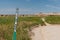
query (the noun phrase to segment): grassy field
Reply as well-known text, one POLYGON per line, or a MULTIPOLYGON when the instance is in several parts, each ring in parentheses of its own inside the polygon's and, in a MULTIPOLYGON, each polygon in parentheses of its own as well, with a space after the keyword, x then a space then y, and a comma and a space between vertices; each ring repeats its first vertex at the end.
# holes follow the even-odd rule
POLYGON ((11 16, 6 17, 8 16, 4 17, 0 17, 0 40, 12 40, 13 31, 14 21, 14 16, 11 17, 11 16))
POLYGON ((60 16, 55 16, 57 15, 54 16, 53 15, 45 17, 46 21, 47 22, 51 24, 60 24, 60 16))
MULTIPOLYGON (((44 23, 41 19, 41 17, 18 17, 18 21, 17 30, 17 40, 31 40, 29 35, 28 32, 31 31, 31 28, 37 26, 35 25, 40 25, 38 24, 43 25, 44 25, 44 23)), ((4 16, 0 17, 0 40, 12 40, 13 32, 14 25, 14 21, 15 17, 13 16, 9 16, 3 17, 4 16)), ((47 22, 51 24, 60 24, 60 16, 47 16, 45 17, 46 21, 47 22)))
MULTIPOLYGON (((18 17, 18 21, 17 30, 17 40, 31 40, 29 35, 28 32, 29 31, 30 31, 32 27, 40 24, 43 25, 44 24, 40 17, 18 17)), ((15 20, 14 16, 7 16, 5 17, 0 17, 0 40, 12 40, 13 31, 14 25, 14 18, 15 20)))

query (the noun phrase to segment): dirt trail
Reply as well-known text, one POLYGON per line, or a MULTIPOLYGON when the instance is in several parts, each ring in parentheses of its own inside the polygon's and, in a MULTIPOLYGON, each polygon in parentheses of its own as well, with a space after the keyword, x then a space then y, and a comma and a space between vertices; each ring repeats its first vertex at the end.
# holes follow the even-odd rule
POLYGON ((49 26, 44 26, 42 29, 43 37, 44 35, 44 40, 60 40, 60 25, 47 25, 49 26))
POLYGON ((48 25, 52 25, 48 23, 47 23, 44 18, 41 18, 44 23, 48 26, 48 25))
POLYGON ((47 26, 40 26, 33 29, 32 28, 32 32, 35 34, 31 36, 32 40, 60 40, 60 25, 51 25, 44 21, 46 20, 43 18, 42 19, 46 25, 47 26))
POLYGON ((32 39, 33 40, 60 40, 60 25, 51 25, 47 26, 42 26, 44 27, 41 26, 33 29, 32 32, 35 34, 31 37, 32 39))
MULTIPOLYGON (((41 29, 42 27, 40 25, 39 27, 32 29, 32 32, 35 34, 31 36, 32 40, 44 40, 43 34, 41 29)), ((46 25, 51 25, 47 23, 43 17, 42 20, 46 25)))
POLYGON ((38 28, 35 28, 31 31, 35 34, 31 36, 32 40, 43 40, 42 35, 40 28, 41 27, 36 27, 38 28))

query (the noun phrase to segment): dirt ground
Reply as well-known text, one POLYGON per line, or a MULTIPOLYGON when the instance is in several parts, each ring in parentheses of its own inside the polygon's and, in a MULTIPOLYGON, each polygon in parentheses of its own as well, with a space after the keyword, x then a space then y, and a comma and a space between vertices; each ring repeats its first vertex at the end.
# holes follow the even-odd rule
MULTIPOLYGON (((31 36, 32 40, 60 40, 60 25, 55 25, 57 24, 53 25, 49 25, 51 24, 44 26, 40 26, 36 28, 32 29, 32 31, 34 35, 31 36)), ((44 22, 47 24, 49 23, 44 22)), ((43 21, 45 20, 43 19, 42 19, 43 21)))
POLYGON ((60 25, 51 25, 47 26, 41 26, 33 29, 32 32, 35 34, 31 36, 32 40, 60 40, 60 25))

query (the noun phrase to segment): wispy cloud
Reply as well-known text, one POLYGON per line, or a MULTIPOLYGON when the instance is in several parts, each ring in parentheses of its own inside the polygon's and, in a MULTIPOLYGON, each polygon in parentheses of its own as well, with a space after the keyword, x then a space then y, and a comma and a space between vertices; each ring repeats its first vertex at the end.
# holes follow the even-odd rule
POLYGON ((30 9, 20 8, 19 12, 20 11, 25 11, 23 12, 28 11, 33 11, 30 9))
POLYGON ((60 1, 58 0, 51 0, 54 1, 60 1))
MULTIPOLYGON (((16 13, 16 9, 14 8, 2 8, 4 9, 0 9, 0 14, 15 14, 16 13)), ((33 10, 31 9, 19 8, 19 12, 31 12, 33 10)))
POLYGON ((26 0, 28 2, 32 0, 26 0))
POLYGON ((56 2, 60 1, 60 0, 50 0, 48 1, 52 1, 56 2))
POLYGON ((46 7, 53 8, 60 9, 60 7, 51 5, 46 5, 46 7))

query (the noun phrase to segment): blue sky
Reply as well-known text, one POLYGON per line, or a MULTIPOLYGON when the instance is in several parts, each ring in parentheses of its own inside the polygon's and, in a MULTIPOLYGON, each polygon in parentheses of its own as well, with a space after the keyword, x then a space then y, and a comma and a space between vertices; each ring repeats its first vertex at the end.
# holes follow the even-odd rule
POLYGON ((9 14, 13 13, 14 14, 16 10, 14 9, 18 8, 21 9, 19 10, 20 14, 24 14, 29 13, 27 14, 32 13, 47 12, 60 12, 60 0, 0 0, 0 14, 8 14, 9 12, 9 14))

